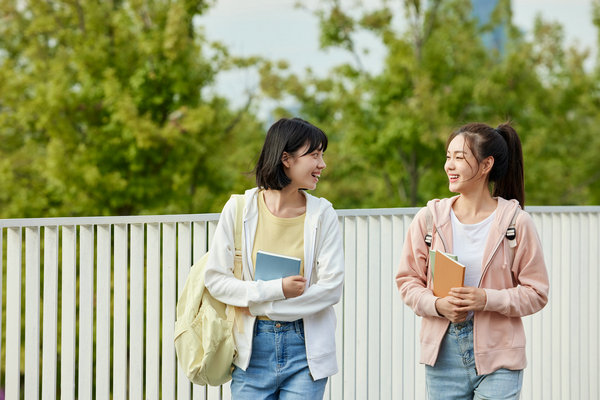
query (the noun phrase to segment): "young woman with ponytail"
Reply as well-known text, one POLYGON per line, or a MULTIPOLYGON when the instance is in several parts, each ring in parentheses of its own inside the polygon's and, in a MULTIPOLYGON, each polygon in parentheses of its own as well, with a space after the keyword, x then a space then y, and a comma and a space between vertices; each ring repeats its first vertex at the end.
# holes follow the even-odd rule
POLYGON ((530 215, 524 211, 524 179, 521 143, 516 131, 508 124, 501 124, 496 129, 481 123, 470 123, 451 134, 447 141, 445 171, 448 177, 450 191, 459 195, 449 198, 429 201, 426 207, 419 211, 408 229, 396 282, 405 303, 423 318, 421 329, 421 363, 426 364, 426 382, 429 399, 519 399, 522 382, 522 370, 526 367, 525 336, 521 317, 535 313, 544 307, 548 300, 549 283, 540 241, 530 215), (445 298, 436 297, 432 290, 433 275, 429 265, 429 249, 455 254, 461 263, 466 266, 464 287, 453 288, 445 298), (428 232, 428 219, 432 219, 433 226, 430 246, 424 239, 428 232), (513 222, 515 230, 508 230, 513 222))

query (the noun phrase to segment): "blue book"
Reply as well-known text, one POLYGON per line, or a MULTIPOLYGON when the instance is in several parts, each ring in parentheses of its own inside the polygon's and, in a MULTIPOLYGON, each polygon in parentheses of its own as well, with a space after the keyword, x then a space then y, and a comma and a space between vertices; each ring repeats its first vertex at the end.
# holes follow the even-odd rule
POLYGON ((260 280, 265 281, 277 279, 300 274, 301 259, 258 250, 256 257, 256 263, 254 279, 256 281, 260 280))

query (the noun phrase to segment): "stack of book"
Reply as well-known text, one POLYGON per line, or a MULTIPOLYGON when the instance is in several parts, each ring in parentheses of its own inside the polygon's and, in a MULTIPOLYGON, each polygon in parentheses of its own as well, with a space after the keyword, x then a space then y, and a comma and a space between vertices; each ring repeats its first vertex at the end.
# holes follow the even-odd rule
POLYGON ((465 266, 457 261, 457 257, 454 255, 438 251, 439 250, 430 250, 430 266, 433 278, 433 292, 436 297, 446 297, 448 294, 451 288, 464 286, 465 266))

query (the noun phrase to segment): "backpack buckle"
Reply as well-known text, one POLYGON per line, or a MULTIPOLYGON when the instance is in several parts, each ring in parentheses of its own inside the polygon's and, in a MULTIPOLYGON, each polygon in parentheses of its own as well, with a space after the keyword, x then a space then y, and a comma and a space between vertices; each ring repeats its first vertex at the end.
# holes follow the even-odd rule
POLYGON ((506 232, 506 238, 510 241, 514 240, 516 237, 516 231, 515 227, 509 227, 506 232))
POLYGON ((431 247, 432 241, 432 235, 430 234, 426 234, 424 238, 424 240, 427 246, 430 247, 431 247))

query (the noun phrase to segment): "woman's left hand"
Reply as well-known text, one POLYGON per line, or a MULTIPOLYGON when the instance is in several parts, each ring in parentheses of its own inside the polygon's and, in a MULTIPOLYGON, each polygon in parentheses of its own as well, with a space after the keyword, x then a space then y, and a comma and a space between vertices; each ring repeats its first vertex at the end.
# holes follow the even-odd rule
POLYGON ((457 287, 450 290, 449 295, 455 298, 449 300, 453 305, 461 307, 462 311, 480 311, 484 309, 487 298, 485 290, 480 288, 472 287, 457 287))

